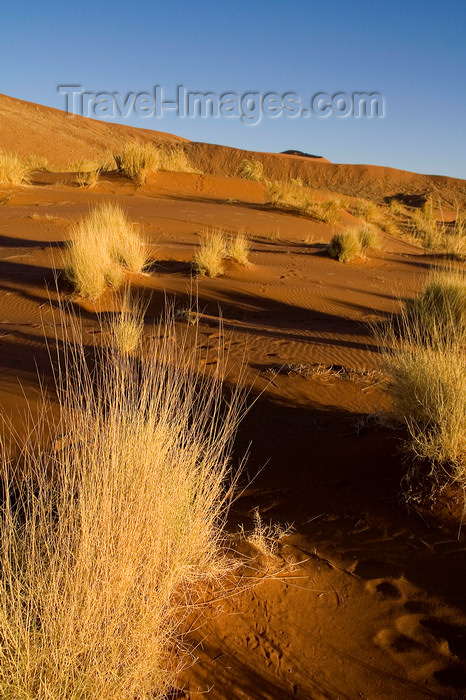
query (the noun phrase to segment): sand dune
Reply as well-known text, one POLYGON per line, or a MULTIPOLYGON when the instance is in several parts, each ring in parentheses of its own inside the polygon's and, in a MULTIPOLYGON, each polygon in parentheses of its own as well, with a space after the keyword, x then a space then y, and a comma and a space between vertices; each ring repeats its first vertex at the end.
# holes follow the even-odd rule
MULTIPOLYGON (((191 639, 197 661, 183 673, 184 689, 178 697, 195 698, 199 691, 214 699, 387 699, 462 698, 466 691, 465 543, 448 519, 428 523, 401 506, 399 497, 404 465, 399 453, 400 433, 379 426, 373 417, 388 405, 378 352, 366 322, 384 318, 399 307, 398 295, 411 296, 422 287, 430 266, 439 260, 405 238, 380 232, 382 248, 345 265, 329 258, 324 249, 336 229, 355 220, 346 210, 339 224, 326 224, 267 205, 264 184, 234 177, 243 158, 259 157, 271 178, 307 177, 320 189, 381 198, 398 193, 465 192, 465 181, 421 175, 376 166, 342 165, 291 155, 253 153, 215 145, 183 142, 202 174, 157 172, 141 188, 114 172, 103 175, 94 188, 79 187, 73 174, 34 173, 31 186, 0 189, 0 404, 19 428, 26 402, 37 401, 37 370, 47 386, 52 381, 45 337, 59 320, 53 271, 61 269, 61 252, 70 235, 70 225, 97 203, 111 201, 122 205, 148 242, 154 260, 147 275, 131 275, 131 285, 148 299, 147 322, 157 317, 167 294, 182 308, 193 289, 191 263, 205 229, 216 227, 230 232, 245 231, 251 241, 250 268, 228 261, 224 276, 197 278, 200 348, 205 366, 214 361, 218 347, 218 322, 221 315, 229 350, 229 380, 234 382, 244 361, 252 397, 261 394, 241 425, 235 450, 237 460, 251 447, 241 495, 233 505, 228 527, 233 534, 241 523, 250 528, 256 506, 266 522, 292 523, 295 531, 280 544, 273 572, 238 596, 214 604, 191 639)), ((43 155, 53 162, 92 157, 130 137, 150 141, 178 141, 175 136, 66 116, 59 111, 1 96, 0 101, 0 146, 23 154, 43 155)), ((91 343, 100 334, 99 313, 116 304, 111 290, 94 303, 73 298, 82 315, 86 342, 91 343)), ((267 562, 252 550, 248 553, 266 568, 267 562)))

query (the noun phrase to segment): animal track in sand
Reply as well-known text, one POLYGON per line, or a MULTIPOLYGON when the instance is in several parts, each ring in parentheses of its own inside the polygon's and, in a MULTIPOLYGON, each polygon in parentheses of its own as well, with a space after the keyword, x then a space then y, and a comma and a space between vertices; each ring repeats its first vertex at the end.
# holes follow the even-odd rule
POLYGON ((412 680, 425 683, 429 679, 443 687, 450 687, 452 694, 447 697, 458 697, 454 691, 466 691, 466 627, 451 621, 432 616, 425 617, 426 605, 419 605, 419 601, 407 601, 404 605, 405 610, 421 610, 397 616, 393 627, 380 630, 374 638, 374 642, 389 653, 395 661, 403 667, 412 680))

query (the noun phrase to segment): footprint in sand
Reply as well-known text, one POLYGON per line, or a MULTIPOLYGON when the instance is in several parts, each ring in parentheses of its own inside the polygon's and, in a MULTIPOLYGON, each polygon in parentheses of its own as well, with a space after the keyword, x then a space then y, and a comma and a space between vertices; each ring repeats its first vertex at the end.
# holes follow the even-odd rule
POLYGON ((375 637, 375 643, 387 651, 397 663, 402 666, 412 681, 424 683, 428 682, 449 689, 449 698, 463 697, 466 690, 466 627, 451 621, 432 616, 426 617, 424 606, 415 601, 408 601, 403 606, 406 612, 397 618, 393 627, 381 630, 375 637), (407 612, 410 610, 419 612, 407 612), (455 691, 461 691, 460 695, 455 691))

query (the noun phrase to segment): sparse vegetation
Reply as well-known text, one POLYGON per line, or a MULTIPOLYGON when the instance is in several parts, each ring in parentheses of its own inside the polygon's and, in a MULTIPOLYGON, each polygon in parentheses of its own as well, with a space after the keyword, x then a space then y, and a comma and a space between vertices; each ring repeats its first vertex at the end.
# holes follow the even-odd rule
POLYGON ((125 176, 132 180, 137 184, 142 185, 146 182, 147 175, 158 170, 160 163, 160 151, 151 143, 142 143, 135 141, 128 141, 119 152, 113 154, 117 169, 125 176))
POLYGON ((254 159, 249 160, 245 158, 241 163, 239 167, 239 176, 243 178, 258 181, 264 180, 264 168, 263 164, 259 161, 254 159))
POLYGON ((292 181, 284 182, 275 181, 268 183, 267 196, 267 202, 276 206, 280 206, 308 216, 318 221, 326 223, 335 223, 339 221, 341 217, 341 209, 336 200, 332 199, 325 199, 315 195, 314 191, 296 184, 292 181))
POLYGON ((220 231, 214 231, 207 234, 199 249, 195 254, 194 263, 195 268, 198 274, 214 278, 224 273, 224 261, 227 256, 227 242, 224 234, 220 231))
POLYGON ((111 318, 109 325, 109 335, 112 346, 119 352, 124 355, 129 355, 134 353, 141 345, 144 328, 144 319, 146 308, 139 300, 132 299, 129 287, 122 296, 122 310, 111 318))
POLYGON ((0 147, 0 185, 13 186, 18 186, 28 184, 30 180, 30 173, 33 168, 16 153, 11 153, 0 147))
POLYGON ((94 298, 102 294, 107 286, 118 288, 122 282, 123 275, 120 265, 133 272, 141 272, 147 260, 144 243, 119 206, 108 203, 95 208, 88 217, 82 219, 71 227, 71 239, 65 255, 65 273, 78 295, 89 298, 94 298))
POLYGON ((226 235, 223 231, 215 230, 205 234, 204 239, 195 255, 194 262, 194 267, 198 274, 204 275, 214 278, 224 273, 224 262, 229 259, 239 263, 245 266, 249 266, 248 258, 250 250, 250 246, 247 236, 241 231, 235 234, 226 235))
MULTIPOLYGON (((1 475, 6 497, 0 509, 1 578, 0 583, 0 695, 4 698, 31 700, 163 699, 169 695, 182 661, 181 625, 200 599, 204 586, 232 566, 221 552, 223 523, 231 492, 230 448, 239 413, 238 393, 223 405, 220 371, 211 379, 198 374, 197 357, 171 341, 176 328, 168 321, 155 330, 156 340, 148 346, 142 361, 107 347, 96 351, 95 370, 89 368, 78 328, 74 330, 57 374, 59 410, 58 424, 44 427, 57 447, 48 449, 43 435, 20 446, 22 473, 14 473, 11 445, 3 440, 0 451, 1 475)), ((43 423, 50 413, 44 402, 43 423)))
POLYGON ((438 271, 433 274, 432 278, 421 294, 416 298, 408 300, 406 304, 406 321, 414 328, 419 342, 423 342, 424 336, 428 343, 441 343, 446 336, 454 336, 461 345, 466 339, 466 277, 464 271, 452 268, 449 272, 438 271))
POLYGON ((400 232, 398 226, 392 217, 392 209, 383 208, 373 201, 362 198, 359 198, 349 206, 350 211, 357 217, 391 235, 398 236, 400 232))
POLYGON ((419 460, 428 462, 431 466, 431 476, 440 487, 451 478, 466 489, 466 369, 464 347, 466 336, 466 296, 463 271, 445 273, 437 272, 418 298, 408 301, 387 331, 379 340, 384 350, 384 364, 391 381, 389 390, 393 401, 393 418, 406 426, 410 436, 405 445, 407 452, 419 460))
POLYGON ((42 156, 35 155, 31 155, 26 159, 26 163, 28 167, 29 167, 31 171, 47 171, 50 167, 47 158, 42 156))
POLYGON ((285 536, 291 533, 292 527, 288 525, 284 526, 277 524, 265 524, 262 520, 259 509, 255 507, 253 516, 254 528, 247 536, 243 529, 243 535, 249 544, 250 544, 267 559, 271 559, 276 556, 280 542, 285 536))
POLYGON ((362 247, 360 238, 356 229, 351 229, 347 231, 336 233, 332 238, 328 246, 328 252, 329 256, 341 262, 347 262, 356 257, 362 255, 362 247))
POLYGON ((76 182, 80 187, 84 187, 90 189, 96 186, 99 180, 100 174, 100 169, 95 169, 95 170, 79 172, 77 174, 76 182))
POLYGON ((415 209, 411 215, 410 227, 411 233, 414 237, 421 240, 425 248, 429 250, 442 247, 443 239, 442 230, 437 224, 437 220, 434 208, 431 202, 427 202, 421 209, 415 209))
POLYGON ((227 246, 226 253, 228 258, 245 266, 249 266, 249 261, 248 259, 250 251, 250 245, 247 236, 242 232, 237 233, 237 234, 230 236, 227 242, 227 246))
POLYGON ((391 379, 390 391, 393 401, 393 416, 406 426, 411 438, 405 444, 407 451, 418 459, 428 461, 432 466, 432 475, 439 481, 444 480, 448 469, 452 469, 451 476, 462 485, 466 486, 466 370, 463 348, 457 343, 456 338, 448 336, 438 343, 439 333, 434 332, 435 340, 425 334, 406 317, 402 337, 392 338, 389 344, 391 351, 385 354, 385 367, 391 379))
POLYGON ((444 246, 447 254, 454 258, 463 259, 466 255, 466 220, 464 216, 461 212, 457 211, 456 219, 453 226, 451 227, 444 226, 444 246))
POLYGON ((363 251, 369 248, 376 249, 380 248, 381 243, 380 240, 380 236, 377 230, 372 226, 367 224, 357 227, 357 232, 363 251))
POLYGON ((146 245, 133 223, 129 222, 125 212, 118 204, 106 203, 99 206, 93 210, 91 217, 102 232, 101 236, 105 238, 107 248, 112 259, 120 263, 131 272, 138 273, 142 272, 147 262, 146 245))
POLYGON ((390 202, 389 207, 391 215, 397 217, 404 217, 407 213, 404 204, 396 199, 391 199, 390 202))
POLYGON ((160 155, 160 164, 159 166, 161 170, 177 172, 183 172, 199 174, 201 171, 194 167, 182 145, 176 145, 166 150, 161 150, 160 155))

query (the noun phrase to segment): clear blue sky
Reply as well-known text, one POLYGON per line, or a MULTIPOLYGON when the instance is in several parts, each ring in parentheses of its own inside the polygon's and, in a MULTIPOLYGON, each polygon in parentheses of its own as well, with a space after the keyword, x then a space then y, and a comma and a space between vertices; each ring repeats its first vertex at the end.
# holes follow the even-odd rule
POLYGON ((179 83, 194 91, 297 92, 304 98, 318 92, 378 91, 386 97, 385 119, 289 119, 265 119, 252 127, 232 119, 181 119, 169 114, 162 119, 130 119, 129 124, 175 133, 191 139, 261 150, 279 151, 293 148, 325 156, 334 162, 371 163, 466 178, 466 41, 466 3, 462 0, 437 1, 305 0, 298 2, 254 0, 232 3, 176 0, 108 1, 53 2, 29 0, 0 4, 0 93, 63 109, 65 99, 55 91, 58 84, 81 84, 90 91, 151 91, 155 84, 163 85, 168 97, 179 83))

